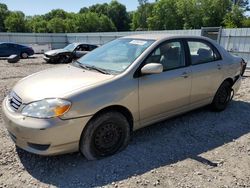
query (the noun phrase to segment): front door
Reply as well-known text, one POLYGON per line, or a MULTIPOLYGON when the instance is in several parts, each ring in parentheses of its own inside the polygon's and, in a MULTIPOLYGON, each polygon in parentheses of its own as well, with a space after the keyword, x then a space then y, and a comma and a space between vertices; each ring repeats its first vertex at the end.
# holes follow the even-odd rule
POLYGON ((170 42, 165 42, 155 49, 151 55, 147 58, 145 64, 150 63, 161 63, 163 66, 163 72, 158 74, 144 75, 139 78, 139 105, 141 124, 143 125, 152 123, 156 121, 179 113, 188 108, 190 98, 191 80, 191 74, 190 67, 187 67, 185 59, 185 53, 183 43, 180 41, 168 41, 170 42))

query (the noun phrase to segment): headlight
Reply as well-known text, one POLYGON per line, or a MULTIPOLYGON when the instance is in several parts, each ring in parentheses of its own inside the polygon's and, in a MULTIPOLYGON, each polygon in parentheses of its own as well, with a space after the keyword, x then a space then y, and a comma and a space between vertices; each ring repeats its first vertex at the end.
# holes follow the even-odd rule
POLYGON ((33 102, 25 106, 22 110, 22 115, 31 117, 42 118, 48 118, 57 117, 62 115, 68 111, 71 106, 71 102, 61 99, 44 99, 44 100, 33 102))

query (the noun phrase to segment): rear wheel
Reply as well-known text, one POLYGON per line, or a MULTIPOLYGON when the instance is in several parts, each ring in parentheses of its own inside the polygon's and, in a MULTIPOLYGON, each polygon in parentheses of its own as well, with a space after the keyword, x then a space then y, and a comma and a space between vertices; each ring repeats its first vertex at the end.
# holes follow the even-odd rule
POLYGON ((216 95, 215 95, 212 103, 211 106, 214 111, 221 111, 225 110, 225 109, 230 101, 231 99, 231 94, 232 88, 231 90, 231 85, 228 81, 224 81, 219 88, 216 93, 216 95))
POLYGON ((83 155, 89 160, 94 160, 106 157, 115 154, 123 149, 127 146, 130 139, 130 127, 126 117, 120 113, 112 111, 113 112, 109 112, 103 113, 98 116, 92 120, 88 123, 86 128, 82 134, 80 142, 80 150, 83 155))

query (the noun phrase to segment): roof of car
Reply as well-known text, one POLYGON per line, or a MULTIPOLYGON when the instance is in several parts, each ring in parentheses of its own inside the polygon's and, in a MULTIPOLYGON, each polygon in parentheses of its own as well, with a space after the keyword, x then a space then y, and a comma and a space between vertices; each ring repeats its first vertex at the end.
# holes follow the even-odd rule
POLYGON ((87 45, 98 46, 94 44, 85 43, 75 42, 73 43, 71 43, 77 46, 80 45, 87 45))
POLYGON ((7 42, 0 42, 0 44, 15 44, 17 43, 7 42))
POLYGON ((194 36, 190 35, 189 36, 183 35, 167 34, 139 34, 137 35, 131 35, 123 37, 124 38, 140 39, 153 40, 169 39, 172 38, 191 38, 204 39, 205 37, 198 36, 194 36))
POLYGON ((21 46, 27 46, 25 45, 12 42, 0 42, 0 44, 13 44, 21 46))

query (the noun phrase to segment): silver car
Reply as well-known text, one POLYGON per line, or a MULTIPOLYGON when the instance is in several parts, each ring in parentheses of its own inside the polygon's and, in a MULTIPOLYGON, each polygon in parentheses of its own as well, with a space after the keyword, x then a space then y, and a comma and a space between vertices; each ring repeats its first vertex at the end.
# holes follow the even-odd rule
POLYGON ((120 38, 96 49, 72 64, 60 66, 33 74, 19 81, 3 102, 2 107, 6 126, 12 139, 18 147, 33 153, 43 155, 51 155, 79 151, 89 160, 99 159, 118 152, 126 147, 130 139, 131 132, 146 126, 209 104, 213 110, 220 111, 224 110, 233 96, 240 87, 243 62, 241 58, 233 56, 215 42, 207 38, 190 36, 158 35, 139 35, 120 38))

